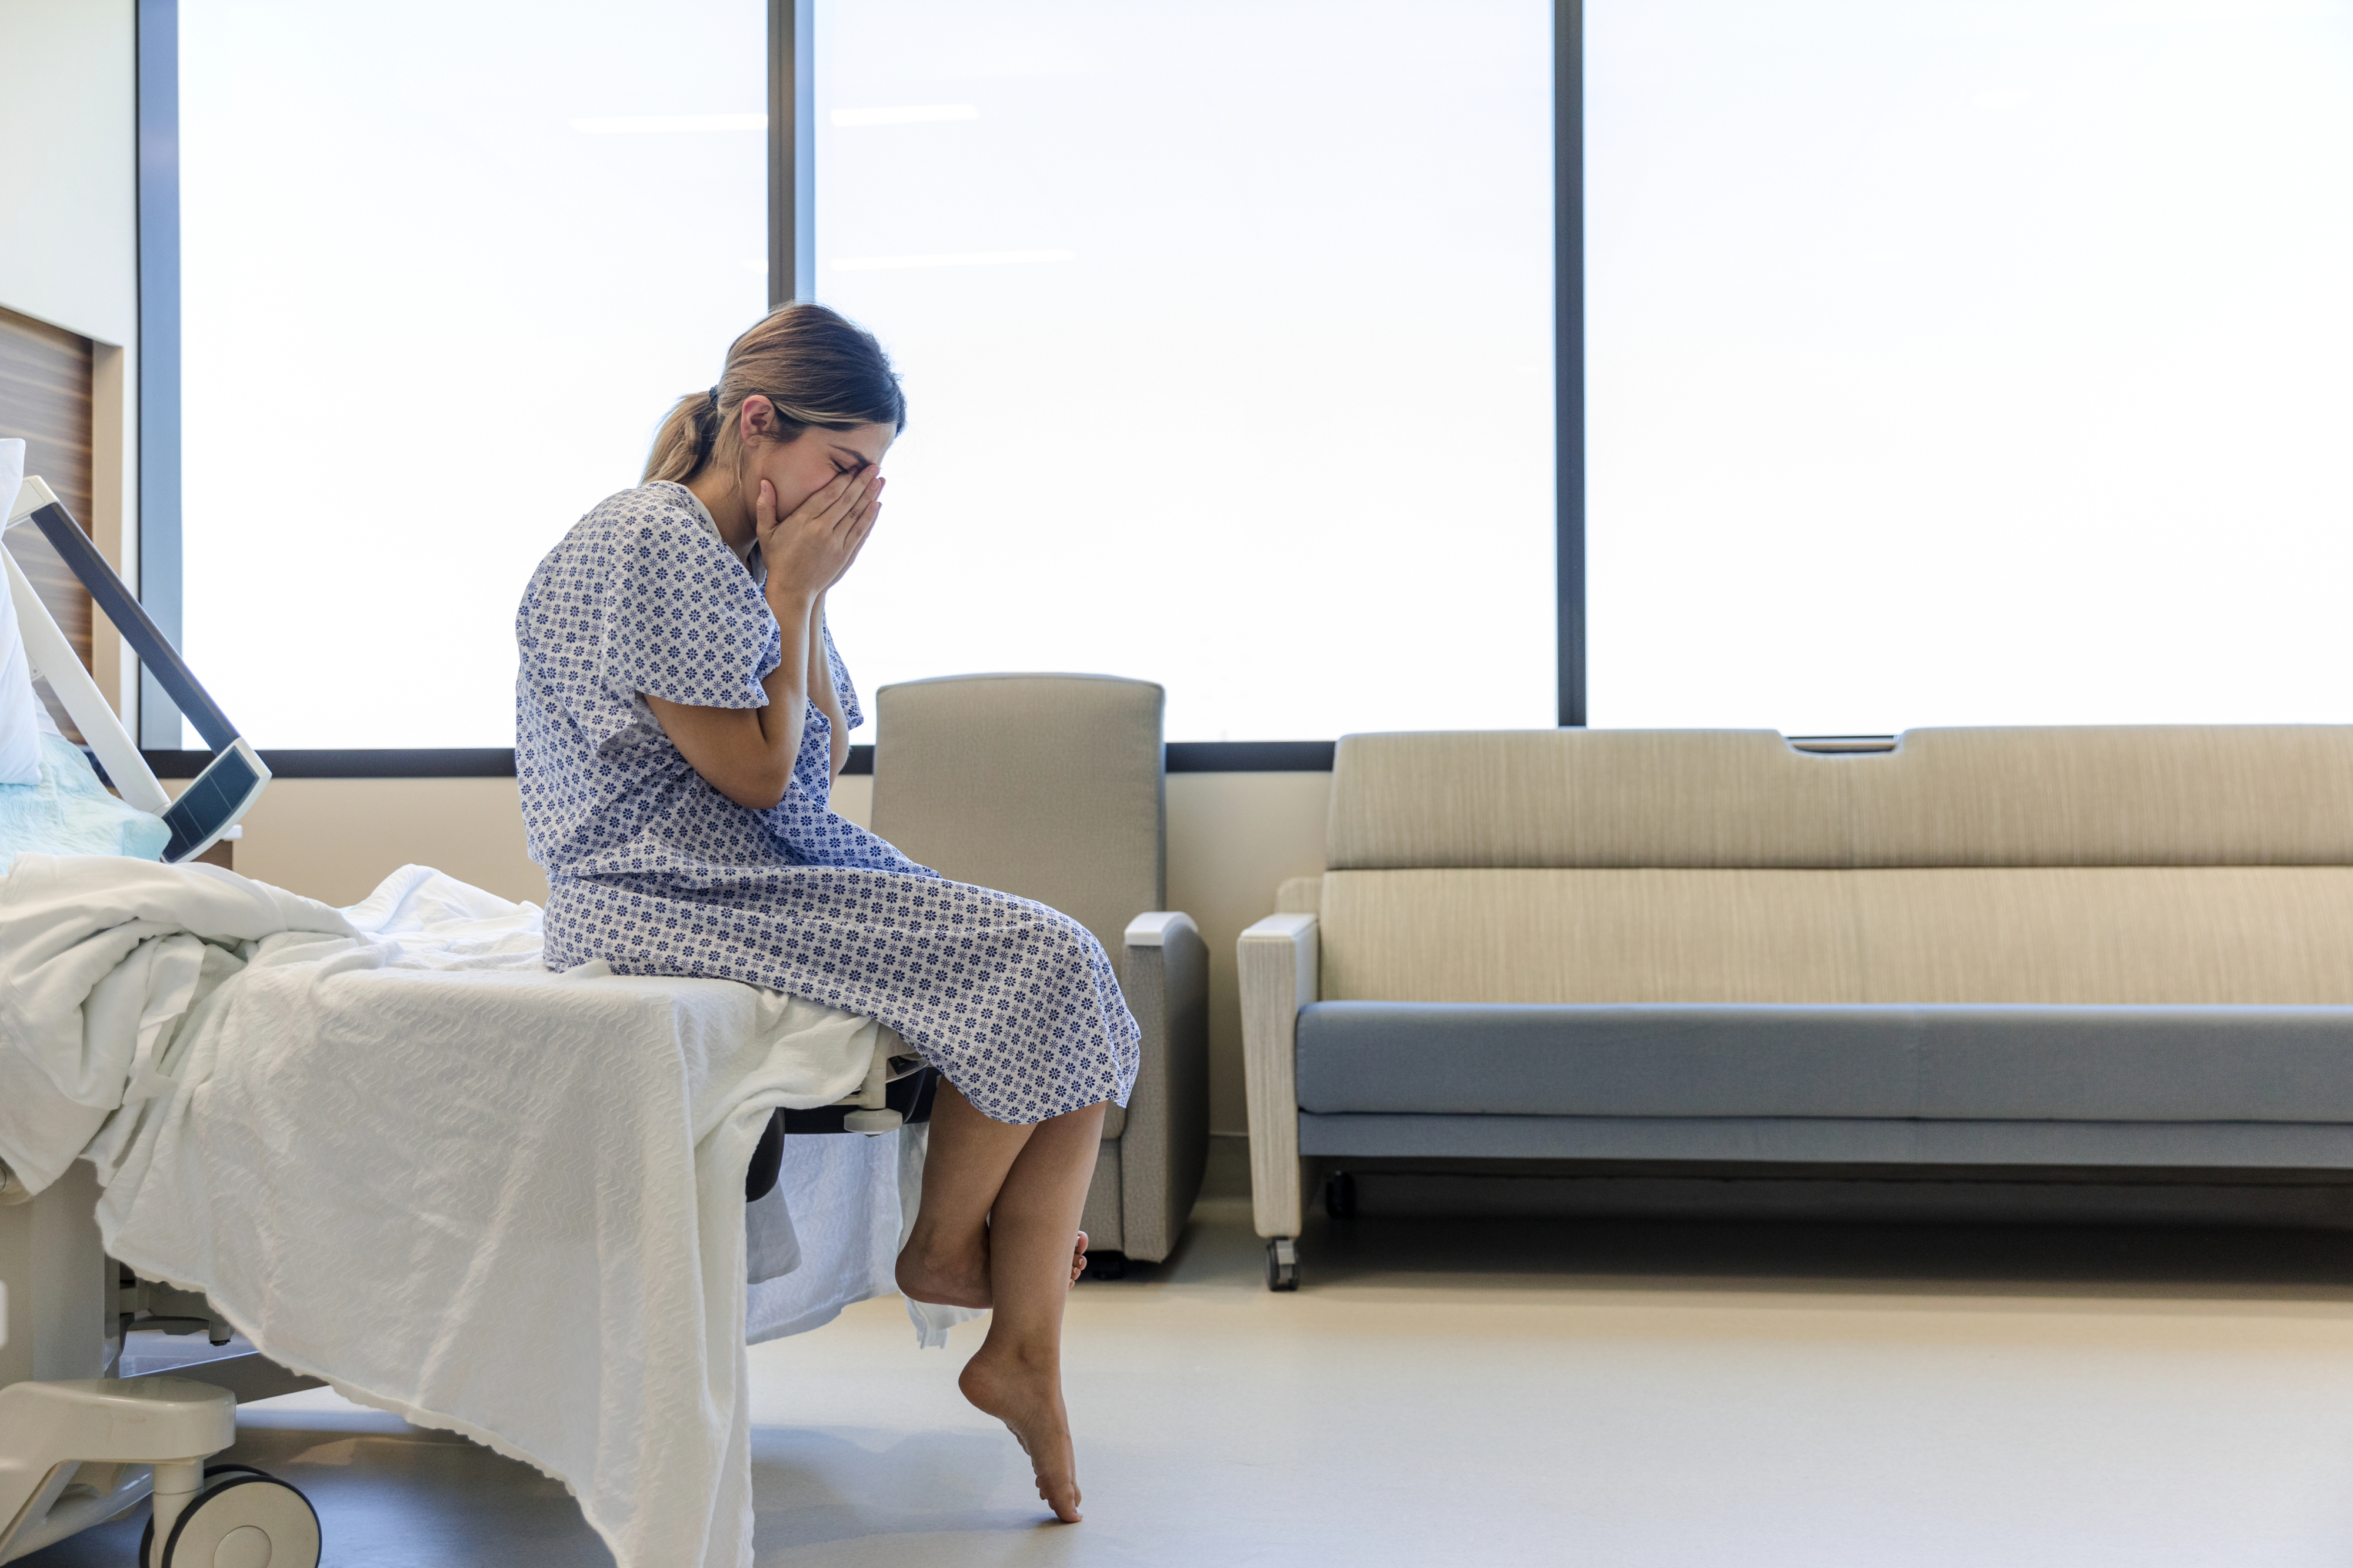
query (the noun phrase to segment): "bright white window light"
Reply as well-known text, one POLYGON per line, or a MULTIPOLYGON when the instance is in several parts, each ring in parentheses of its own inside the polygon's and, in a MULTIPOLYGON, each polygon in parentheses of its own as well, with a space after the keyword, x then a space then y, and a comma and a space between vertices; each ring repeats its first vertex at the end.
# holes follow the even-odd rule
POLYGON ((1879 732, 1926 724, 2353 721, 2343 585, 2353 577, 2353 6, 2341 0, 1913 0, 1860 6, 1849 0, 1587 0, 1590 709, 1597 724, 1776 726, 1788 732, 1879 732))
POLYGON ((829 111, 829 123, 837 127, 849 127, 970 121, 979 118, 977 106, 959 103, 885 107, 836 109, 829 111))
POLYGON ((766 251, 765 142, 756 135, 629 134, 628 131, 751 131, 765 122, 766 7, 753 0, 669 0, 654 26, 636 0, 417 0, 397 6, 319 5, 313 0, 180 0, 186 646, 191 661, 253 742, 263 747, 507 747, 513 741, 514 612, 533 565, 591 505, 638 480, 654 427, 675 398, 715 380, 727 342, 765 308, 765 280, 744 264, 766 251))
POLYGON ((914 256, 838 258, 829 264, 834 271, 855 271, 926 268, 1014 265, 1076 260, 1075 251, 1048 249, 1042 250, 975 252, 914 256))
POLYGON ((817 241, 819 296, 875 330, 899 360, 911 405, 880 530, 828 605, 839 644, 863 685, 977 670, 1095 670, 1162 681, 1172 740, 1314 739, 1358 730, 1555 722, 1551 12, 1545 0, 1207 0, 1178 6, 1072 5, 1055 0, 819 0, 817 24, 817 241), (847 128, 834 106, 970 103, 977 118, 955 127, 847 128))
POLYGON ((577 118, 569 121, 574 131, 592 134, 628 134, 765 131, 769 118, 764 113, 725 114, 644 115, 577 118))

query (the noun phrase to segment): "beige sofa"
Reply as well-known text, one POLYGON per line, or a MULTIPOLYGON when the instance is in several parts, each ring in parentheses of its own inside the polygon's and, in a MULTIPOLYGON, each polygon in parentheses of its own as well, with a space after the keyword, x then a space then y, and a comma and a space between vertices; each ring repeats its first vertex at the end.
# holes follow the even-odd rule
POLYGON ((1284 888, 1282 911, 1246 931, 1240 951, 1256 1218, 1277 1288, 1295 1282, 1304 1159, 1409 1156, 2126 1169, 2353 1169, 2353 729, 2335 727, 1915 730, 1883 751, 1812 752, 1767 731, 1553 731, 1352 736, 1336 752, 1325 875, 1284 888))

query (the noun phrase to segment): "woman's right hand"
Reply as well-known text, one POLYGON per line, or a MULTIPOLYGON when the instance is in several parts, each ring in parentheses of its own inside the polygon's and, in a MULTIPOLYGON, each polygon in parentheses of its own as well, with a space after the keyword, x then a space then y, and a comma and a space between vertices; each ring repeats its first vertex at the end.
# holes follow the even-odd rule
POLYGON ((769 576, 770 595, 784 594, 795 601, 812 600, 838 581, 856 557, 877 520, 884 479, 872 466, 834 479, 781 520, 776 514, 776 491, 768 479, 760 480, 754 504, 757 539, 769 576))

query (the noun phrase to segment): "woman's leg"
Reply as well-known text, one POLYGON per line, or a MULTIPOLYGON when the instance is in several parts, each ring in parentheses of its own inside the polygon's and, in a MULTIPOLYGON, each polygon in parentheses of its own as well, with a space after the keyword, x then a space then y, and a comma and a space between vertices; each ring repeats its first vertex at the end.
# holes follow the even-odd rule
MULTIPOLYGON (((971 1404, 1006 1423, 1032 1458, 1039 1495, 1063 1521, 1078 1521, 1081 1497, 1060 1382, 1060 1330, 1071 1281, 1071 1244, 1098 1156, 1103 1106, 1099 1103, 1031 1127, 1006 1172, 990 1214, 987 1241, 992 1315, 987 1338, 960 1375, 960 1387, 971 1404)), ((927 1164, 924 1199, 932 1195, 927 1164)))
MULTIPOLYGON (((974 1109, 944 1078, 935 1092, 918 1217, 896 1265, 900 1290, 915 1300, 979 1309, 991 1306, 989 1274, 989 1214, 1015 1161, 1037 1126, 998 1122, 974 1109)), ((1084 1233, 1074 1230, 1068 1280, 1074 1284, 1085 1262, 1084 1233)))
POLYGON ((988 1217, 1012 1166, 1037 1128, 997 1121, 973 1108, 954 1086, 943 1079, 934 1094, 917 1219, 895 1268, 900 1290, 914 1300, 979 1309, 990 1306, 988 1217))

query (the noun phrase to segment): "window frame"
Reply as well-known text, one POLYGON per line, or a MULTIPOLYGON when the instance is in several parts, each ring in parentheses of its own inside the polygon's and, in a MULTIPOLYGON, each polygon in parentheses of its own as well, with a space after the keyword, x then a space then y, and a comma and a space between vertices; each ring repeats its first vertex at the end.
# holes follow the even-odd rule
MULTIPOLYGON (((176 645, 183 634, 177 0, 136 0, 139 352, 138 556, 141 602, 176 645)), ((1583 66, 1581 0, 1553 0, 1554 47, 1556 690, 1558 725, 1581 728, 1587 721, 1583 237, 1583 66)), ((814 0, 768 0, 768 202, 770 303, 814 291, 814 0)), ((505 748, 263 751, 274 775, 283 778, 391 778, 514 776, 514 752, 505 748)), ((1166 748, 1169 772, 1329 772, 1335 742, 1174 742, 1166 748)), ((142 670, 138 730, 141 744, 159 778, 192 778, 209 754, 179 750, 181 715, 151 675, 142 670)), ((871 774, 873 747, 854 745, 845 772, 871 774)))

